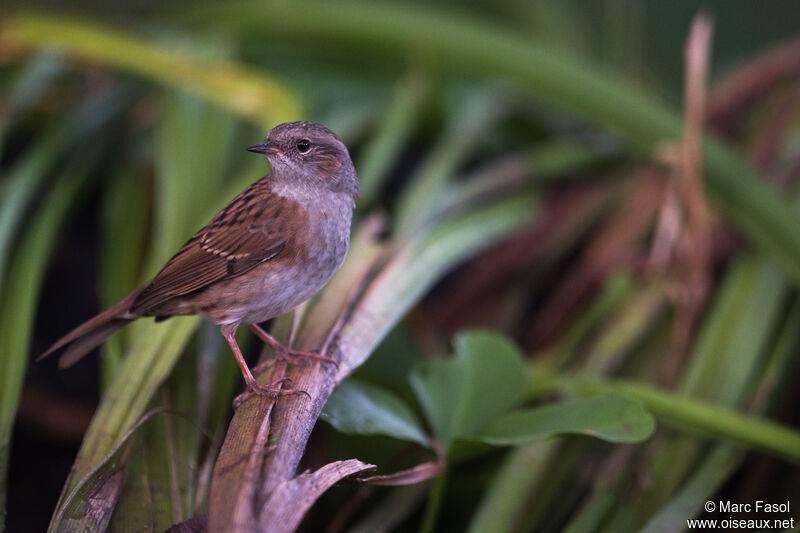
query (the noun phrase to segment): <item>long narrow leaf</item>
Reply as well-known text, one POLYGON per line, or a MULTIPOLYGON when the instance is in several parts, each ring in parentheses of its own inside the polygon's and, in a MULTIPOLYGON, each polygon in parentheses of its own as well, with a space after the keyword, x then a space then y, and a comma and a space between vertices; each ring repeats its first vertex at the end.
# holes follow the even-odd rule
POLYGON ((64 16, 53 17, 42 15, 27 14, 8 17, 0 29, 1 37, 19 46, 37 48, 54 48, 71 55, 126 70, 193 93, 211 101, 261 126, 297 119, 300 113, 299 104, 281 83, 258 71, 233 62, 219 61, 204 61, 163 46, 154 45, 144 39, 101 25, 75 19, 66 20, 64 16))
POLYGON ((524 507, 530 491, 536 481, 545 471, 557 448, 557 441, 546 441, 516 448, 510 451, 494 476, 487 491, 470 522, 468 532, 473 533, 481 533, 487 531, 512 531, 519 513, 524 507))
POLYGON ((76 198, 92 168, 92 159, 82 155, 73 160, 65 169, 44 200, 43 207, 32 221, 12 259, 0 311, 0 385, 0 524, 5 522, 5 492, 11 430, 16 413, 25 370, 27 364, 36 306, 49 254, 70 207, 76 198))
POLYGON ((6 261, 10 256, 10 248, 26 211, 29 207, 35 194, 47 176, 47 171, 67 148, 85 140, 87 136, 105 124, 123 107, 129 103, 130 95, 121 90, 102 92, 97 96, 86 101, 73 113, 51 127, 48 131, 0 180, 0 293, 1 295, 6 261))
POLYGON ((377 132, 363 152, 361 164, 358 165, 360 186, 360 204, 369 205, 374 199, 387 175, 394 158, 411 132, 421 105, 427 92, 426 82, 422 76, 415 72, 411 72, 403 82, 399 84, 390 102, 377 132))
MULTIPOLYGON (((758 417, 739 413, 730 409, 680 394, 665 392, 653 386, 640 383, 623 381, 607 381, 585 376, 572 377, 563 376, 551 382, 555 387, 560 380, 560 386, 577 391, 590 392, 613 392, 627 395, 640 401, 659 421, 672 426, 732 442, 748 447, 774 453, 791 461, 800 463, 800 432, 786 426, 758 417)), ((540 383, 536 387, 537 391, 549 389, 540 383)))

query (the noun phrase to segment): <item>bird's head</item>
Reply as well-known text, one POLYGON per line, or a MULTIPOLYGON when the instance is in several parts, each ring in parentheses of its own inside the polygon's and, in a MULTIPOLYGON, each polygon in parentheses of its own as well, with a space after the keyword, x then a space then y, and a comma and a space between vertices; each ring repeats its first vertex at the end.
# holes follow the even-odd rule
POLYGON ((273 180, 283 182, 290 181, 296 185, 318 190, 320 188, 334 192, 350 194, 354 199, 358 194, 358 179, 347 148, 338 136, 321 124, 310 122, 291 122, 278 125, 270 130, 264 142, 247 148, 248 151, 264 154, 270 163, 273 180))

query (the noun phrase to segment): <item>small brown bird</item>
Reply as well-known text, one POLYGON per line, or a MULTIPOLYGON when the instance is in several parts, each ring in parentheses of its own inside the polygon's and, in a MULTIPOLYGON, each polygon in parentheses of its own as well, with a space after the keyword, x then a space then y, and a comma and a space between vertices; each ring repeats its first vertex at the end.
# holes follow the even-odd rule
POLYGON ((348 250, 352 215, 358 193, 358 179, 347 148, 335 134, 322 125, 310 122, 291 122, 272 128, 263 143, 249 147, 248 151, 265 154, 272 171, 238 195, 176 253, 153 279, 105 311, 79 326, 54 344, 39 359, 67 345, 59 363, 62 368, 70 366, 112 334, 137 318, 153 315, 158 322, 174 315, 204 315, 218 324, 234 355, 249 389, 258 394, 275 394, 278 389, 258 385, 250 371, 234 338, 234 333, 241 324, 247 325, 280 354, 305 355, 325 359, 324 355, 287 350, 257 324, 291 310, 315 294, 341 265, 348 250))

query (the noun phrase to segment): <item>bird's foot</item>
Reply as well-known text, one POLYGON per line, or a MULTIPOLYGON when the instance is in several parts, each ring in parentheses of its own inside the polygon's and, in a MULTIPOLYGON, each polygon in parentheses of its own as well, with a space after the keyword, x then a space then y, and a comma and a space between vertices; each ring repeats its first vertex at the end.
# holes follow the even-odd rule
POLYGON ((310 395, 305 390, 281 387, 285 383, 289 383, 292 381, 290 377, 285 377, 269 385, 261 385, 254 381, 247 384, 247 390, 233 399, 233 408, 237 409, 244 401, 253 396, 266 396, 274 399, 280 396, 285 396, 298 394, 302 394, 311 399, 310 395))
POLYGON ((256 367, 256 372, 270 365, 272 361, 279 360, 296 362, 314 360, 332 364, 338 368, 338 362, 325 354, 326 350, 318 351, 313 351, 297 350, 285 347, 282 344, 256 324, 252 324, 248 326, 258 337, 272 348, 275 355, 273 359, 256 367))
POLYGON ((274 353, 273 357, 259 364, 253 368, 253 373, 258 373, 271 366, 276 361, 285 361, 293 363, 298 363, 312 361, 318 361, 334 365, 338 370, 338 362, 332 358, 316 351, 308 351, 291 349, 282 346, 278 347, 273 347, 274 353))

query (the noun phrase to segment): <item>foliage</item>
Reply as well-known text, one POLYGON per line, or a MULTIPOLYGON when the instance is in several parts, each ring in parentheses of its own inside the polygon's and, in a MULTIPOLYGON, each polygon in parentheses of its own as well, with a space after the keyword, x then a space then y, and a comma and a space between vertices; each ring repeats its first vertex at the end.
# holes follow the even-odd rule
MULTIPOLYGON (((306 530, 458 530, 485 531, 681 530, 707 499, 757 493, 764 501, 784 501, 797 481, 800 441, 792 399, 800 325, 800 216, 797 211, 798 124, 795 86, 799 42, 774 43, 795 33, 796 5, 719 6, 700 167, 712 215, 699 232, 689 219, 693 207, 679 184, 693 170, 682 155, 690 145, 682 120, 679 58, 695 4, 615 1, 584 5, 574 2, 416 3, 307 0, 301 7, 285 1, 204 3, 176 11, 115 13, 110 24, 103 13, 12 12, 0 21, 0 522, 12 530, 29 518, 21 503, 39 499, 53 531, 219 526, 232 531, 275 525, 273 494, 298 494, 294 519, 306 530), (232 415, 231 401, 241 387, 236 367, 216 329, 196 318, 136 322, 103 345, 99 376, 91 373, 96 357, 68 373, 55 373, 52 362, 28 363, 53 340, 101 305, 111 304, 152 275, 190 234, 267 168, 244 150, 276 123, 299 119, 321 121, 343 136, 362 180, 353 245, 346 263, 318 298, 296 312, 299 347, 316 348, 346 310, 337 341, 343 357, 335 368, 292 365, 284 373, 315 397, 305 405, 299 399, 245 404, 232 415), (31 496, 21 478, 43 476, 26 460, 26 445, 39 430, 51 441, 29 448, 56 450, 58 421, 45 415, 92 399, 62 389, 93 382, 103 394, 88 428, 67 420, 68 442, 78 451, 59 497, 31 496), (339 473, 356 474, 366 486, 342 484, 314 503, 339 473), (756 467, 781 472, 777 481, 765 484, 756 467)), ((274 320, 273 331, 286 339, 292 316, 274 320)))

